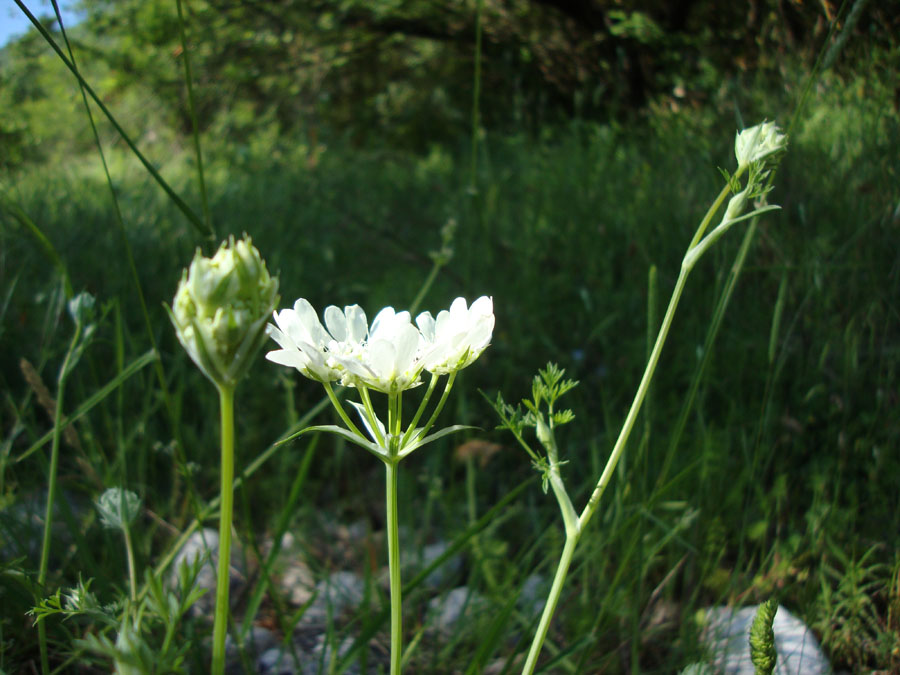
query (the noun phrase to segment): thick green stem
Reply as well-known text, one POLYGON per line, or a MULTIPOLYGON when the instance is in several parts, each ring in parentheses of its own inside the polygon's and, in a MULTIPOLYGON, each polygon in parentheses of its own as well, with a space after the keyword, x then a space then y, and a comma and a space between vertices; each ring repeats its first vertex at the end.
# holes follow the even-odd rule
POLYGON ((572 558, 580 536, 576 531, 567 535, 564 547, 548 598, 541 617, 539 625, 522 671, 523 675, 531 675, 536 667, 538 658, 563 587, 572 558))
POLYGON ((213 675, 223 675, 225 666, 225 642, 229 609, 229 590, 232 516, 233 512, 234 437, 234 386, 219 385, 221 425, 220 514, 219 544, 213 641, 212 670, 213 675))
POLYGON ((402 655, 402 605, 399 548, 398 496, 398 483, 397 479, 399 466, 394 459, 385 462, 386 472, 386 514, 389 560, 391 615, 391 642, 390 675, 399 675, 402 655))
MULTIPOLYGON (((38 585, 42 593, 46 591, 46 582, 48 571, 51 538, 52 516, 55 498, 59 456, 59 447, 63 424, 63 406, 65 383, 70 366, 71 359, 82 333, 82 323, 77 320, 74 334, 66 354, 57 379, 57 395, 48 481, 48 488, 42 545, 38 579, 38 585)), ((45 619, 38 621, 39 648, 42 672, 46 675, 50 673, 46 634, 45 619)))

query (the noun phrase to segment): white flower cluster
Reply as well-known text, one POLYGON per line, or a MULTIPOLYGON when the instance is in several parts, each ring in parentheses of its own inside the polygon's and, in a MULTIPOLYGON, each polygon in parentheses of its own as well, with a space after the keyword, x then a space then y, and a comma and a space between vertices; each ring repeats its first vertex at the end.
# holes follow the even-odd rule
POLYGON ((295 368, 307 377, 322 382, 338 381, 347 386, 364 386, 387 394, 396 393, 418 385, 423 370, 439 376, 455 372, 473 363, 489 344, 494 326, 492 299, 483 295, 468 307, 465 298, 457 298, 448 310, 441 311, 435 318, 428 311, 417 315, 414 326, 408 311, 397 312, 391 307, 382 308, 369 327, 365 313, 358 305, 346 306, 343 311, 333 305, 325 309, 323 326, 311 304, 303 298, 297 300, 293 308, 274 313, 275 324, 267 327, 268 333, 282 349, 269 352, 265 357, 270 361, 295 368))

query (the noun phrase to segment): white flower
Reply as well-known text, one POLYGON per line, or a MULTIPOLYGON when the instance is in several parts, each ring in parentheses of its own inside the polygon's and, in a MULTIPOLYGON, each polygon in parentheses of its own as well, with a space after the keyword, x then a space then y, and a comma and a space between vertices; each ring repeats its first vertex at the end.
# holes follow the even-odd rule
POLYGON ((735 140, 735 155, 739 166, 762 160, 771 156, 786 148, 787 144, 787 136, 783 134, 774 122, 765 122, 737 133, 735 140))
POLYGON ((347 306, 343 311, 331 305, 324 312, 325 328, 319 321, 312 306, 304 299, 298 299, 293 310, 287 309, 273 315, 277 326, 268 326, 268 333, 283 349, 267 353, 266 358, 276 363, 297 368, 303 375, 324 382, 339 380, 345 385, 352 386, 363 385, 385 393, 396 393, 418 384, 421 369, 416 360, 420 337, 407 312, 396 312, 390 306, 381 310, 369 329, 364 311, 357 305, 347 306))
MULTIPOLYGON (((295 368, 309 378, 323 382, 329 382, 341 379, 342 369, 329 365, 329 345, 336 342, 321 324, 312 306, 306 299, 300 298, 295 303, 293 309, 286 309, 273 313, 277 326, 267 325, 267 333, 283 348, 266 354, 267 359, 279 364, 295 368)), ((332 314, 331 310, 345 317, 338 308, 331 306, 326 311, 326 319, 332 314)), ((345 313, 355 314, 359 307, 355 305, 345 309, 345 313)), ((365 331, 365 321, 363 313, 363 328, 365 331)))
POLYGON ((189 269, 184 272, 169 312, 179 340, 198 367, 214 382, 233 386, 245 373, 253 356, 263 342, 265 321, 277 302, 278 280, 271 278, 257 249, 253 247, 249 237, 236 242, 231 236, 211 258, 205 258, 198 249, 189 269))
POLYGON ((390 306, 380 311, 373 321, 365 344, 360 349, 351 349, 335 354, 334 360, 348 370, 348 375, 342 379, 342 383, 356 385, 361 384, 384 393, 396 393, 418 385, 422 368, 417 359, 420 336, 419 331, 412 325, 408 311, 397 312, 390 306))
POLYGON ((415 318, 422 335, 422 345, 420 359, 425 370, 438 375, 448 374, 466 367, 476 360, 488 345, 490 341, 495 321, 493 310, 492 298, 483 295, 468 307, 465 299, 461 297, 455 299, 451 305, 450 309, 439 312, 436 319, 428 312, 424 312, 415 318))

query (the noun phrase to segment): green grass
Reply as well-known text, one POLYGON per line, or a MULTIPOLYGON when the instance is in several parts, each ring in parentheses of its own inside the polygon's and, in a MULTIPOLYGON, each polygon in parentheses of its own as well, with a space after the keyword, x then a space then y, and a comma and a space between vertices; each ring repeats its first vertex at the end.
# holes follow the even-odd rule
MULTIPOLYGON (((835 78, 825 79, 795 130, 771 200, 784 208, 762 220, 677 445, 669 437, 701 360, 707 328, 741 239, 735 232, 700 263, 690 279, 639 428, 597 515, 583 538, 546 645, 547 672, 671 672, 698 658, 695 609, 718 602, 755 602, 775 595, 817 629, 837 667, 896 668, 896 579, 900 508, 896 502, 898 403, 898 117, 885 102, 835 78)), ((404 594, 410 672, 475 672, 498 659, 514 673, 513 657, 526 651, 537 617, 521 615, 511 602, 535 570, 549 579, 564 540, 554 502, 542 493, 527 458, 506 435, 492 431, 498 421, 477 390, 521 399, 537 369, 553 359, 582 384, 569 397, 577 418, 559 436, 572 500, 582 504, 597 480, 647 358, 648 269, 658 267, 657 296, 667 297, 694 226, 719 188, 717 165, 730 167, 732 121, 658 114, 648 121, 621 128, 579 123, 547 130, 542 137, 488 135, 481 143, 474 191, 467 140, 419 155, 378 146, 356 147, 336 137, 313 149, 301 138, 261 137, 240 147, 201 137, 209 211, 219 239, 247 231, 281 281, 282 306, 303 295, 318 307, 358 302, 369 311, 411 303, 427 275, 445 223, 455 220, 454 256, 423 300, 422 309, 437 310, 456 296, 493 295, 497 321, 492 347, 458 378, 445 419, 483 428, 472 436, 505 446, 468 484, 466 466, 453 459, 454 441, 440 441, 408 462, 400 478, 400 518, 421 544, 443 538, 467 554, 461 577, 492 603, 467 630, 443 641, 420 629, 430 592, 412 586, 404 594), (480 527, 471 526, 528 478, 532 482, 480 527)), ((208 252, 219 242, 205 241, 132 157, 114 148, 107 157, 171 399, 170 413, 151 366, 124 378, 123 371, 151 348, 103 173, 93 154, 4 176, 3 199, 24 212, 46 240, 43 244, 7 209, 0 211, 0 387, 3 393, 0 510, 0 668, 12 673, 37 663, 37 631, 22 617, 42 596, 36 586, 40 534, 18 510, 44 501, 49 443, 22 458, 54 425, 34 385, 24 379, 19 361, 26 358, 55 399, 55 381, 74 328, 64 311, 64 282, 46 244, 56 253, 75 291, 90 290, 106 311, 66 383, 64 416, 90 401, 96 404, 73 424, 76 439, 60 441, 59 518, 73 538, 51 548, 50 591, 87 578, 103 603, 126 591, 127 575, 121 541, 101 528, 90 502, 119 482, 142 496, 148 511, 131 530, 140 572, 158 565, 192 521, 217 493, 218 437, 215 397, 177 344, 163 309, 198 244, 208 252)), ((381 467, 372 458, 332 437, 280 445, 236 492, 237 537, 249 551, 285 527, 301 542, 314 572, 333 570, 320 513, 382 530, 381 467)), ((238 475, 321 400, 317 385, 285 374, 261 358, 238 392, 237 465, 238 475)), ((201 212, 192 147, 156 148, 158 171, 197 212, 201 212)), ((52 663, 73 659, 106 671, 110 662, 85 655, 74 639, 103 630, 96 623, 47 619, 52 663)), ((386 632, 386 595, 373 585, 371 601, 349 625, 335 625, 333 639, 386 632)), ((295 610, 263 588, 264 574, 252 581, 264 617, 286 631, 295 610)), ((387 556, 376 535, 345 564, 374 577, 387 556)), ((209 627, 188 620, 182 628, 198 642, 209 627)))

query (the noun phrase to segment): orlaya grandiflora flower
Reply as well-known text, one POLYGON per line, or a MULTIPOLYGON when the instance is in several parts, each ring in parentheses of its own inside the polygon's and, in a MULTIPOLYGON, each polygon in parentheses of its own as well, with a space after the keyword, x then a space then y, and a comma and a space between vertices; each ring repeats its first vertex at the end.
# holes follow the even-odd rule
POLYGON ((774 122, 764 122, 737 133, 735 139, 735 155, 739 166, 763 160, 782 152, 787 146, 787 137, 774 122))
POLYGON ((349 373, 342 381, 346 384, 362 384, 377 391, 389 394, 401 392, 419 384, 422 367, 417 358, 420 336, 419 331, 412 325, 409 312, 397 312, 391 307, 385 307, 376 316, 368 332, 368 338, 359 349, 352 348, 332 357, 349 373))
MULTIPOLYGON (((301 298, 295 302, 293 309, 286 309, 273 313, 276 325, 268 324, 267 333, 281 346, 280 350, 271 351, 266 354, 267 359, 279 364, 295 368, 309 378, 326 383, 342 379, 342 370, 332 358, 334 352, 346 348, 327 332, 319 320, 312 305, 305 299, 301 298)), ((331 305, 326 311, 326 319, 330 318, 332 327, 344 343, 352 336, 356 337, 357 344, 361 344, 366 335, 365 315, 357 304, 345 308, 344 312, 331 305), (361 332, 357 318, 362 315, 361 332), (340 322, 335 315, 340 315, 340 322)))
POLYGON ((269 352, 265 358, 277 363, 295 368, 308 377, 323 382, 341 381, 346 386, 364 386, 385 393, 396 393, 417 385, 422 368, 416 359, 420 336, 418 330, 411 324, 409 312, 397 312, 391 307, 383 308, 368 327, 365 313, 358 305, 346 306, 343 311, 334 306, 327 307, 324 314, 325 324, 324 328, 310 303, 302 298, 296 301, 293 309, 286 309, 274 314, 276 326, 268 325, 269 335, 281 346, 280 350, 269 352))
POLYGON ((440 311, 435 319, 429 312, 424 312, 416 317, 416 323, 421 331, 422 339, 420 360, 424 369, 436 375, 450 374, 466 367, 477 359, 490 342, 495 321, 493 311, 492 298, 483 295, 468 307, 465 299, 461 297, 455 299, 448 310, 440 311))

